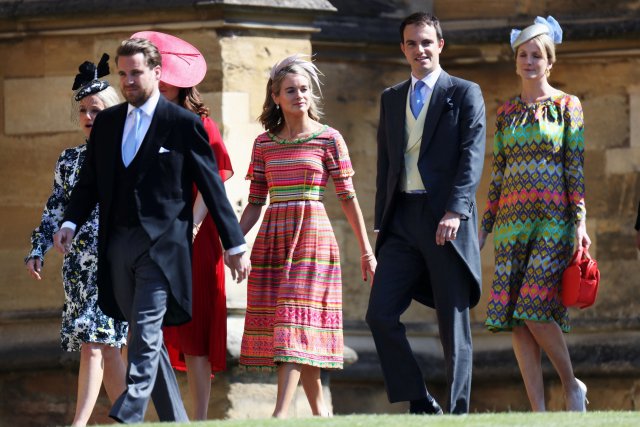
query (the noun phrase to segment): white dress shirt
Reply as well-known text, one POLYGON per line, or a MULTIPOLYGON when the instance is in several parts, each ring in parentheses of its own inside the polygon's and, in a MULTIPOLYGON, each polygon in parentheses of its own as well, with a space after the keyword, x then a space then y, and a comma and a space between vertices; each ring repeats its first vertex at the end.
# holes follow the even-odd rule
MULTIPOLYGON (((431 93, 441 73, 442 69, 438 65, 438 68, 434 70, 422 79, 421 80, 426 84, 420 89, 422 95, 422 99, 426 100, 430 99, 431 93)), ((410 93, 413 93, 416 84, 419 79, 411 74, 411 82, 410 93)))
MULTIPOLYGON (((140 118, 139 131, 140 133, 138 142, 135 151, 136 155, 149 128, 156 108, 159 100, 160 92, 156 89, 146 102, 142 106, 138 107, 141 111, 140 118)), ((126 137, 133 128, 135 120, 135 116, 132 111, 137 108, 130 104, 128 104, 128 108, 122 138, 121 144, 124 145, 126 137)))

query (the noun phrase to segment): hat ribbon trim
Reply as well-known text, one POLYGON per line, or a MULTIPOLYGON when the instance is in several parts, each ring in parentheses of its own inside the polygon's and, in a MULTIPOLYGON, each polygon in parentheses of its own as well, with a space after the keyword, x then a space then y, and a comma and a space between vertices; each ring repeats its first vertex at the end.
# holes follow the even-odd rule
POLYGON ((163 55, 167 54, 170 55, 174 55, 179 58, 186 62, 188 64, 190 64, 198 57, 202 55, 198 53, 181 53, 177 52, 161 51, 160 53, 163 55), (189 58, 184 58, 186 57, 191 57, 189 58))

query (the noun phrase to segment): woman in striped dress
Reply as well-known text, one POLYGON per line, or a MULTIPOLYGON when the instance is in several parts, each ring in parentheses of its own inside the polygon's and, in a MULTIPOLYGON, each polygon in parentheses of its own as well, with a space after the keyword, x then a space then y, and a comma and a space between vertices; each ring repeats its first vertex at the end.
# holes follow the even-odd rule
POLYGON ((342 294, 340 260, 338 246, 322 200, 328 178, 332 178, 344 212, 354 232, 360 246, 362 278, 373 277, 376 265, 352 182, 353 171, 345 143, 339 132, 319 122, 318 96, 313 93, 313 83, 319 90, 317 70, 313 64, 295 55, 283 60, 272 68, 260 121, 267 131, 256 138, 247 179, 251 180, 249 203, 243 213, 240 223, 245 234, 256 224, 269 197, 269 204, 252 251, 252 269, 249 277, 246 319, 239 363, 249 369, 266 370, 278 369, 278 389, 274 417, 285 417, 297 384, 301 381, 314 415, 327 416, 331 413, 324 403, 320 378, 320 369, 341 369, 343 365, 342 294))
POLYGON ((562 32, 555 19, 538 17, 535 23, 522 31, 513 30, 512 45, 516 60, 516 71, 521 80, 521 94, 498 108, 493 155, 493 168, 486 210, 483 217, 479 240, 482 248, 489 232, 494 231, 495 269, 490 299, 488 303, 486 326, 493 331, 512 330, 513 347, 533 411, 545 411, 544 388, 541 361, 541 350, 547 354, 562 381, 567 410, 586 411, 586 386, 575 378, 570 357, 563 333, 569 331, 567 308, 562 305, 559 294, 562 273, 571 259, 575 240, 587 249, 591 243, 586 231, 585 214, 583 164, 584 146, 582 109, 578 98, 553 88, 547 79, 555 60, 555 43, 560 43, 562 32))

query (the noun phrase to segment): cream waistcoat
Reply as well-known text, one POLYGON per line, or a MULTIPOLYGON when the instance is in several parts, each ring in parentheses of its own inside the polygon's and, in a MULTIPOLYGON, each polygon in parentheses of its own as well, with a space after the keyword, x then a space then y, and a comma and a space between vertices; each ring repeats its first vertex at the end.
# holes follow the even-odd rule
POLYGON ((428 93, 421 111, 417 118, 414 117, 410 107, 410 92, 407 96, 405 112, 406 120, 405 118, 404 141, 406 141, 404 155, 405 167, 401 182, 402 187, 401 191, 407 191, 426 190, 422 181, 418 168, 418 159, 420 152, 423 131, 429 103, 433 90, 428 93))

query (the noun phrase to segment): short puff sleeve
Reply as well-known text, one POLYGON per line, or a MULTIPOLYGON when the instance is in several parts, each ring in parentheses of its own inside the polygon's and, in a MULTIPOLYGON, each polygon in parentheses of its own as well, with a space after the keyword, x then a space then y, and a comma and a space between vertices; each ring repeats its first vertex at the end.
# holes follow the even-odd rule
POLYGON ((351 199, 355 197, 355 191, 352 179, 354 172, 350 159, 346 144, 339 132, 335 130, 327 145, 324 162, 327 169, 334 182, 335 189, 337 197, 341 200, 351 199))
POLYGON ((265 171, 265 164, 261 148, 261 138, 259 137, 254 142, 251 160, 247 174, 246 179, 251 181, 250 190, 248 201, 249 203, 257 205, 265 205, 268 195, 268 186, 265 171))

